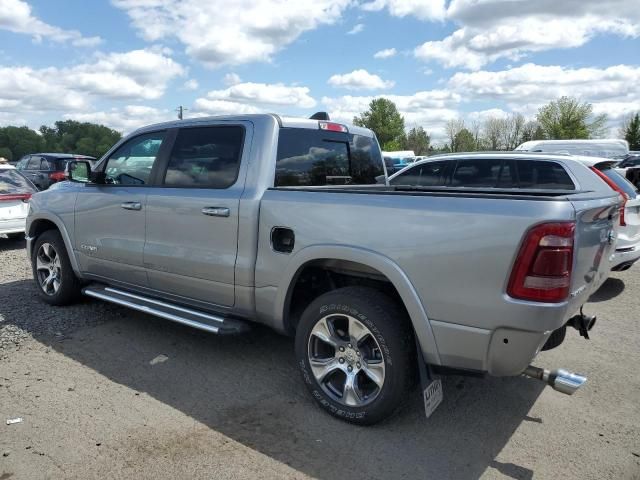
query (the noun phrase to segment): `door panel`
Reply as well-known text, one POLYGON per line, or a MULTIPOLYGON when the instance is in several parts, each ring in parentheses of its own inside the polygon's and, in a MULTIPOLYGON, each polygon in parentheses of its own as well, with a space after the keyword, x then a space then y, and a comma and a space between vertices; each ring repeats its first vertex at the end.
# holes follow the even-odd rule
POLYGON ((164 153, 166 132, 160 131, 140 135, 126 141, 104 162, 104 184, 86 184, 77 197, 75 209, 75 248, 78 252, 82 270, 87 273, 137 286, 146 287, 148 283, 143 263, 147 195, 152 189, 154 172, 164 153))
POLYGON ((145 213, 144 209, 148 188, 111 185, 86 185, 78 196, 75 211, 75 235, 76 243, 75 248, 79 255, 82 270, 92 274, 145 287, 147 283, 142 261, 145 233, 145 213), (140 202, 140 210, 125 209, 122 205, 126 202, 140 202))
POLYGON ((147 230, 144 254, 144 262, 148 272, 149 286, 154 289, 194 299, 224 306, 232 306, 234 302, 234 274, 237 246, 238 213, 240 192, 235 189, 225 190, 156 188, 147 197, 147 230), (229 216, 207 216, 201 211, 208 208, 228 209, 229 216))
POLYGON ((225 307, 232 307, 235 302, 234 282, 238 240, 239 204, 244 186, 245 168, 240 168, 243 161, 246 165, 252 131, 250 123, 230 124, 222 122, 216 126, 184 128, 179 130, 171 153, 167 159, 166 174, 162 175, 163 187, 154 188, 147 196, 147 228, 144 257, 150 288, 225 307))

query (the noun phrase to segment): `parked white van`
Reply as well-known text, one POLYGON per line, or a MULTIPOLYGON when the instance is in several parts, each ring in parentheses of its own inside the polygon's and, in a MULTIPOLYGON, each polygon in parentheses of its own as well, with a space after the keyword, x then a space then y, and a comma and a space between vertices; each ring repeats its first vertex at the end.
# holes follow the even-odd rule
POLYGON ((629 145, 626 140, 618 139, 584 139, 582 140, 538 140, 525 142, 517 147, 516 151, 538 152, 551 153, 567 153, 573 155, 618 159, 623 157, 629 153, 629 145))

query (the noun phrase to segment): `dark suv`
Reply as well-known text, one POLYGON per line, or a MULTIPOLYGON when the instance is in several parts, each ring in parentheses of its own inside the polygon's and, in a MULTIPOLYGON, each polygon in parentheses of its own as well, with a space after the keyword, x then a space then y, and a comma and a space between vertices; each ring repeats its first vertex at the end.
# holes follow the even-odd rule
POLYGON ((24 155, 16 165, 16 168, 25 176, 35 184, 40 190, 44 190, 48 188, 54 183, 65 180, 65 168, 68 162, 72 160, 82 160, 89 161, 92 165, 96 158, 90 156, 59 153, 40 153, 36 154, 24 155))

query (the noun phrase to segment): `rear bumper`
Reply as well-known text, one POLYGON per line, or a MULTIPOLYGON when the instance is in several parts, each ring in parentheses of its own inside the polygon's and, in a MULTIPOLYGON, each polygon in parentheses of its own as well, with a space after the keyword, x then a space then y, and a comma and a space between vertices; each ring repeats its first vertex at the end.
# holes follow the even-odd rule
POLYGON ((442 366, 452 368, 486 372, 494 376, 508 376, 517 375, 524 371, 546 342, 553 331, 537 332, 506 328, 498 328, 493 331, 443 322, 431 321, 432 326, 442 366))
POLYGON ((619 271, 628 269, 636 262, 640 259, 640 245, 636 245, 631 247, 618 247, 615 252, 612 259, 611 266, 612 264, 611 270, 615 271, 619 271))
POLYGON ((17 233, 24 232, 26 224, 26 218, 16 218, 18 219, 4 220, 0 220, 0 234, 17 233))

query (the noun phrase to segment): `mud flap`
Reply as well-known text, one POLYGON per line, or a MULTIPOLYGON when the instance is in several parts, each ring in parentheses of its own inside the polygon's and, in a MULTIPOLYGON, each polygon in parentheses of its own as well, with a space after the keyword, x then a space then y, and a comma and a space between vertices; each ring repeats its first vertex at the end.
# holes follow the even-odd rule
POLYGON ((420 384, 424 403, 425 413, 427 419, 431 416, 443 400, 443 392, 441 379, 434 374, 430 366, 425 361, 419 344, 416 338, 416 346, 420 384))

